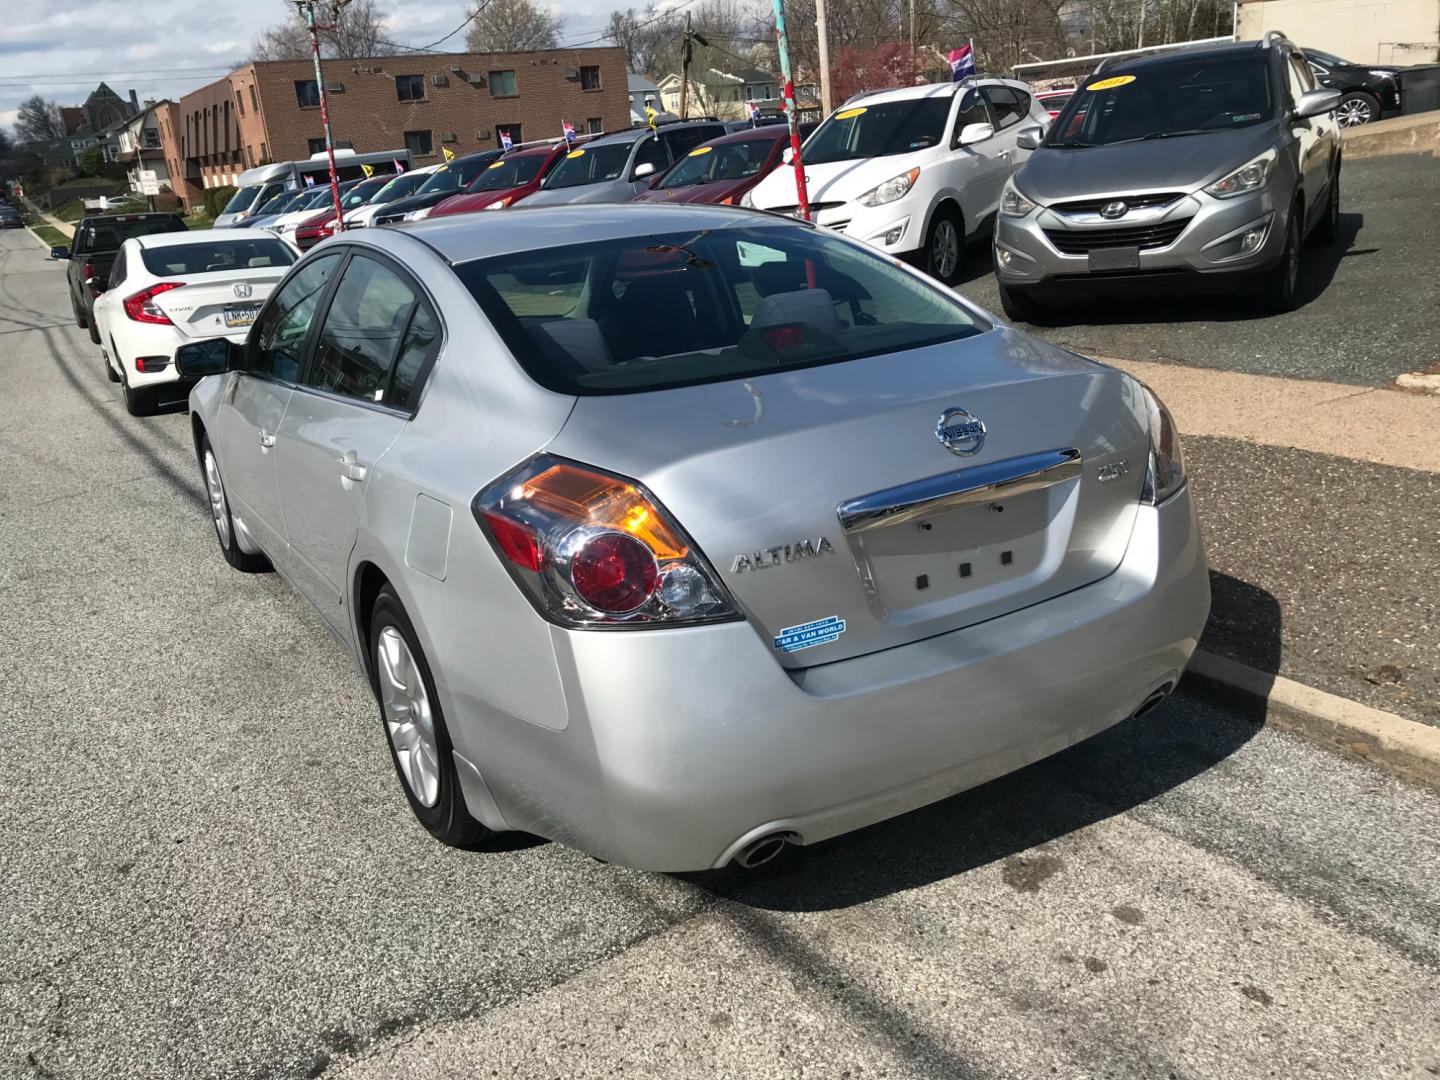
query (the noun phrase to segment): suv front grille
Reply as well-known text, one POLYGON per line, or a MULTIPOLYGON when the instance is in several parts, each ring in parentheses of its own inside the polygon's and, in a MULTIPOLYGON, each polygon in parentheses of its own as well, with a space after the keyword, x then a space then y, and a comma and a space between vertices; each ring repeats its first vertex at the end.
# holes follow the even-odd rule
POLYGON ((1088 199, 1067 201, 1054 204, 1050 208, 1065 214, 1090 213, 1099 213, 1104 206, 1117 201, 1124 202, 1130 210, 1162 206, 1172 203, 1184 197, 1184 193, 1178 192, 1121 196, 1098 199, 1088 199))
POLYGON ((1044 235, 1057 250, 1066 255, 1084 255, 1095 249, 1126 247, 1137 247, 1143 250, 1167 247, 1177 239, 1192 219, 1186 218, 1153 224, 1121 228, 1081 230, 1062 230, 1044 229, 1044 235))

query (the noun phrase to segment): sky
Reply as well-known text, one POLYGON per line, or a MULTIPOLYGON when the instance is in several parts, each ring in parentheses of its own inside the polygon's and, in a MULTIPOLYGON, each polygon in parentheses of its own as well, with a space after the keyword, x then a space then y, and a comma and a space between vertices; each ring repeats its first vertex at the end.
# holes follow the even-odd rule
MULTIPOLYGON (((37 93, 64 105, 80 105, 99 82, 104 81, 123 98, 134 88, 139 100, 176 98, 214 80, 242 61, 258 31, 286 17, 285 0, 212 0, 196 5, 157 0, 2 0, 6 13, 0 31, 0 127, 12 126, 19 103, 37 93)), ((466 0, 380 0, 377 7, 389 13, 390 40, 410 46, 425 46, 459 26, 467 14, 466 0)), ((567 16, 562 44, 598 37, 612 7, 640 5, 612 0, 551 0, 567 16)), ((439 47, 457 51, 463 48, 463 32, 439 47)))

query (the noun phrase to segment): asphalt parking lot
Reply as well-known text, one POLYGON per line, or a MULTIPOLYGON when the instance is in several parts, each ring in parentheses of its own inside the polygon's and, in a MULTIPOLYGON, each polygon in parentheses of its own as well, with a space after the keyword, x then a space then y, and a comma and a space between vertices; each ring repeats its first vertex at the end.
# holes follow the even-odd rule
MULTIPOLYGON (((1341 243, 1331 247, 1308 247, 1302 267, 1300 308, 1281 317, 1267 316, 1242 296, 1169 298, 1139 302, 1113 301, 1076 304, 1055 325, 1029 328, 1039 335, 1090 355, 1169 361, 1219 369, 1368 386, 1386 386, 1399 374, 1440 365, 1440 204, 1440 160, 1426 153, 1364 159, 1346 163, 1342 171, 1341 243), (1151 316, 1137 319, 1137 309, 1151 316)), ((977 244, 968 254, 965 278, 958 291, 991 310, 1000 309, 988 246, 977 244)))
POLYGON ((274 575, 238 576, 217 555, 183 413, 128 418, 84 333, 68 324, 61 270, 25 232, 0 236, 0 443, 7 461, 0 487, 0 627, 7 644, 0 726, 0 1075, 26 1077, 748 1076, 1073 1077, 1431 1076, 1440 1065, 1440 798, 1188 696, 1026 771, 926 810, 807 851, 767 877, 640 875, 522 836, 477 853, 441 849, 411 818, 391 769, 369 691, 306 608, 274 575))

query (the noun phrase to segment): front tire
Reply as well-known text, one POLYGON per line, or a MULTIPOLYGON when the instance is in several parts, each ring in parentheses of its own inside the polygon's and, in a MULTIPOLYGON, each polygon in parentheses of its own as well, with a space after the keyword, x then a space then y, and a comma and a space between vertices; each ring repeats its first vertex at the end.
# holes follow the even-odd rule
POLYGON ((76 326, 80 328, 87 328, 88 324, 88 320, 79 303, 72 292, 71 294, 72 308, 72 314, 74 318, 76 326))
POLYGON ((1034 324, 1044 324, 1049 310, 1047 306, 1025 290, 1008 288, 1004 283, 997 281, 998 291, 1002 309, 1007 318, 1013 321, 1018 321, 1034 324))
POLYGON ((1336 119, 1342 128, 1361 126, 1378 119, 1380 115, 1380 102, 1372 95, 1362 91, 1351 91, 1343 95, 1336 109, 1336 119))
POLYGON ((452 847, 472 848, 491 832, 469 814, 460 786, 450 741, 431 673, 410 620, 395 591, 388 584, 381 589, 372 609, 370 647, 372 687, 380 707, 393 763, 414 815, 435 838, 452 847))
POLYGON ((1293 311, 1298 303, 1298 285, 1300 258, 1301 207, 1292 207, 1287 224, 1285 248, 1279 263, 1265 275, 1261 289, 1265 307, 1273 313, 1282 313, 1293 311))
POLYGON ((1312 235, 1315 242, 1322 245, 1331 245, 1337 243, 1339 239, 1340 193, 1340 168, 1338 162, 1332 176, 1327 201, 1327 206, 1324 217, 1316 226, 1312 235))
POLYGON ((85 321, 80 324, 87 328, 91 342, 98 345, 102 343, 102 339, 96 325, 93 313, 83 317, 85 321))
POLYGON ((936 211, 927 234, 924 258, 924 268, 929 275, 948 286, 952 286, 958 281, 964 250, 965 235, 963 223, 953 208, 946 206, 936 211))
POLYGON ((201 435, 201 467, 218 542, 225 560, 234 568, 246 573, 262 572, 270 569, 270 563, 264 555, 247 553, 239 547, 235 525, 216 457, 207 436, 201 435))

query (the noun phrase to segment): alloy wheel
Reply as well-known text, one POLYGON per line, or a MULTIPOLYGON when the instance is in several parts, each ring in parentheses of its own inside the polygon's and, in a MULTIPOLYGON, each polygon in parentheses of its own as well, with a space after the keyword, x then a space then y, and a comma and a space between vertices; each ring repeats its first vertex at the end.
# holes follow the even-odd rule
POLYGON ((954 274, 959 258, 959 239, 953 222, 947 219, 943 219, 936 224, 934 238, 932 242, 932 260, 937 276, 943 280, 947 280, 954 274))
POLYGON ((1360 98, 1353 98, 1340 104, 1337 110, 1337 118, 1340 126, 1345 127, 1364 125, 1372 120, 1372 109, 1368 102, 1360 98))
POLYGON ((378 635, 376 665, 383 714, 402 776, 415 799, 425 807, 433 807, 439 799, 440 765, 433 713, 420 669, 406 641, 395 626, 385 626, 378 635))
POLYGON ((227 502, 217 463, 212 451, 206 449, 204 463, 205 479, 214 523, 222 548, 229 549, 231 541, 231 529, 227 502))

